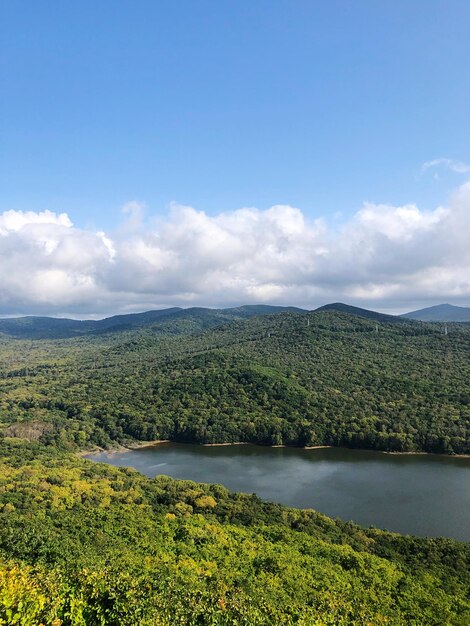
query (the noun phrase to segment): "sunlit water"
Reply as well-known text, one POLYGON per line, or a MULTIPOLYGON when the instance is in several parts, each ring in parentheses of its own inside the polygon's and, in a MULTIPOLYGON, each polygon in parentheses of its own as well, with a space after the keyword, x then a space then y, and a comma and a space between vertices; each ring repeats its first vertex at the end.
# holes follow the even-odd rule
POLYGON ((313 508, 328 515, 402 533, 426 536, 446 536, 468 541, 470 537, 470 458, 460 458, 435 455, 390 455, 376 452, 333 448, 310 450, 294 448, 272 448, 249 445, 210 447, 186 444, 160 444, 156 446, 121 453, 89 455, 90 459, 120 466, 130 466, 151 477, 161 474, 199 482, 220 483, 232 490, 256 494, 264 499, 300 508, 313 508))

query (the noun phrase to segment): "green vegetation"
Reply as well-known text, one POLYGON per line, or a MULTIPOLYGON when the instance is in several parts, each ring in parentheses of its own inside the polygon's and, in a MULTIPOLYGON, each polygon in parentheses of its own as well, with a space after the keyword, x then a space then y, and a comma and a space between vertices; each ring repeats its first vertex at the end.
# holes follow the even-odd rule
POLYGON ((220 485, 203 485, 161 476, 151 480, 132 470, 96 464, 77 457, 75 451, 96 445, 106 447, 132 440, 168 439, 201 442, 250 441, 259 443, 300 445, 331 444, 394 450, 421 450, 468 453, 468 424, 470 413, 470 326, 450 325, 447 337, 438 324, 384 323, 327 310, 312 314, 285 313, 241 320, 202 332, 196 317, 162 319, 156 326, 56 340, 0 339, 0 625, 162 625, 371 625, 386 624, 459 625, 470 622, 468 595, 470 546, 448 539, 405 537, 328 518, 312 510, 297 510, 262 501, 254 495, 232 494, 220 485))
POLYGON ((470 322, 470 308, 451 305, 449 304, 440 304, 408 313, 401 316, 411 319, 432 322, 446 322, 470 322))
POLYGON ((162 477, 151 480, 130 469, 120 469, 84 461, 50 447, 5 441, 0 479, 0 624, 123 624, 253 625, 270 624, 467 624, 470 614, 467 602, 469 546, 451 540, 404 537, 333 520, 311 510, 301 511, 263 502, 253 495, 232 494, 220 485, 204 485, 162 477))
POLYGON ((444 335, 442 325, 411 322, 382 323, 336 312, 321 312, 310 314, 287 313, 263 316, 227 324, 205 332, 194 332, 191 319, 170 319, 154 328, 57 341, 3 340, 0 365, 0 417, 6 435, 27 436, 22 429, 39 431, 41 442, 81 447, 95 445, 106 447, 133 439, 148 440, 166 439, 208 443, 244 441, 267 444, 348 446, 393 451, 423 451, 443 453, 469 453, 470 383, 470 326, 462 324, 449 325, 449 335, 444 335))
POLYGON ((339 302, 337 303, 331 303, 320 307, 314 312, 324 312, 329 311, 338 312, 361 317, 379 322, 392 323, 399 323, 403 322, 402 317, 381 313, 371 310, 361 308, 339 302))
POLYGON ((75 320, 71 319, 31 316, 16 318, 0 319, 0 333, 16 338, 31 339, 57 339, 70 338, 86 335, 100 335, 110 333, 119 333, 130 330, 151 327, 153 332, 167 332, 169 321, 173 322, 172 326, 173 332, 180 334, 208 329, 240 319, 244 319, 256 316, 291 311, 302 311, 294 307, 288 307, 261 305, 248 305, 234 308, 222 309, 212 309, 197 307, 183 309, 176 307, 165 309, 148 311, 141 313, 118 315, 98 320, 75 320))

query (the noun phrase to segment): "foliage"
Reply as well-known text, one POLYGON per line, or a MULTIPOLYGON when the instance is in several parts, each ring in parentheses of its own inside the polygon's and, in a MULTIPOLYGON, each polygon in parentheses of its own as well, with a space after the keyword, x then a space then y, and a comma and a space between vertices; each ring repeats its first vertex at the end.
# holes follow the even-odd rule
POLYGON ((119 333, 133 329, 151 327, 152 331, 165 334, 169 329, 176 334, 184 334, 213 327, 240 319, 285 311, 301 311, 293 307, 272 306, 264 305, 250 305, 227 309, 212 309, 195 307, 184 309, 177 307, 165 309, 148 311, 141 313, 117 315, 99 320, 78 320, 59 318, 29 316, 25 317, 0 319, 0 333, 16 338, 31 339, 60 339, 69 338, 85 335, 98 335, 110 333, 119 333))
POLYGON ((55 340, 0 339, 0 624, 71 626, 95 625, 303 625, 396 624, 457 625, 469 623, 469 545, 450 540, 407 537, 332 519, 312 510, 298 510, 262 501, 254 495, 233 494, 221 485, 203 485, 161 476, 151 480, 131 470, 90 463, 73 453, 91 446, 107 447, 136 440, 168 439, 198 442, 250 441, 263 444, 342 445, 401 451, 468 452, 468 425, 470 413, 470 326, 449 323, 447 336, 437 324, 379 322, 335 311, 311 314, 285 313, 226 323, 197 312, 183 318, 169 317, 154 326, 55 340))
POLYGON ((169 320, 164 332, 145 329, 109 335, 48 342, 5 340, 1 349, 0 390, 0 416, 6 436, 18 436, 18 423, 29 422, 33 431, 45 430, 38 438, 55 445, 108 447, 117 442, 166 439, 206 443, 244 441, 269 445, 334 445, 394 451, 423 451, 443 453, 469 453, 470 387, 470 325, 450 324, 447 336, 440 325, 413 322, 381 323, 332 311, 310 314, 286 313, 256 317, 185 336, 176 335, 180 322, 169 320))
POLYGON ((288 624, 463 624, 470 616, 465 594, 468 588, 469 546, 452 540, 404 537, 333 520, 313 511, 301 511, 261 501, 255 496, 229 493, 224 487, 158 477, 151 480, 132 470, 95 464, 38 444, 5 444, 3 464, 0 470, 0 559, 0 624, 154 624, 169 625, 288 624))

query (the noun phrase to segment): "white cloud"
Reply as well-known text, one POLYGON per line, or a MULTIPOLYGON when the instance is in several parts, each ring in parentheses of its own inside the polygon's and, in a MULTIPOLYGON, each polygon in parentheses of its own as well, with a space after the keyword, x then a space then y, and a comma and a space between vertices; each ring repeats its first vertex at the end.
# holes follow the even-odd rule
POLYGON ((121 207, 121 213, 127 217, 127 218, 122 226, 123 229, 124 227, 127 231, 132 230, 137 230, 143 226, 146 204, 133 200, 126 203, 121 207))
POLYGON ((67 227, 71 227, 72 223, 66 213, 57 214, 47 210, 42 212, 26 211, 28 212, 9 210, 0 215, 0 236, 12 231, 18 231, 31 224, 54 224, 67 227))
POLYGON ((415 237, 415 235, 421 232, 429 232, 442 220, 446 213, 446 209, 440 208, 432 212, 421 212, 416 205, 412 204, 399 207, 395 207, 387 205, 366 203, 363 208, 358 212, 356 223, 371 233, 380 234, 389 239, 399 242, 409 241, 415 237))
POLYGON ((422 173, 424 173, 430 169, 435 168, 443 167, 452 171, 456 173, 463 174, 470 173, 470 165, 464 163, 453 159, 447 158, 436 158, 438 159, 431 160, 424 163, 421 168, 422 173))
POLYGON ((129 203, 124 211, 129 219, 113 234, 75 228, 66 213, 9 211, 0 215, 0 314, 25 313, 54 313, 80 315, 102 314, 172 305, 226 306, 252 302, 267 302, 315 306, 329 301, 340 300, 385 310, 404 310, 415 305, 451 300, 458 303, 470 305, 470 186, 470 182, 457 190, 446 207, 425 212, 412 204, 401 206, 367 203, 348 221, 329 229, 322 219, 310 220, 297 208, 279 204, 266 210, 245 208, 212 216, 191 207, 174 204, 165 219, 144 221, 141 204, 129 203))

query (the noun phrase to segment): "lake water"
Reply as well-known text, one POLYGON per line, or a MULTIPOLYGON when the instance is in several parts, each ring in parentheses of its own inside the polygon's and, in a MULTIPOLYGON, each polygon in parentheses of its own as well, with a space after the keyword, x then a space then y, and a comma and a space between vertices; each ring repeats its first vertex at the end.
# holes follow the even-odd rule
POLYGON ((366 526, 372 525, 401 533, 425 536, 446 536, 468 541, 470 537, 470 458, 459 458, 434 455, 390 455, 371 451, 330 448, 310 450, 294 448, 272 448, 249 445, 210 447, 196 445, 167 443, 121 453, 89 455, 90 459, 119 466, 130 466, 151 477, 164 474, 177 478, 209 483, 220 483, 232 490, 256 494, 264 499, 300 508, 313 508, 330 516, 354 521, 366 526))

